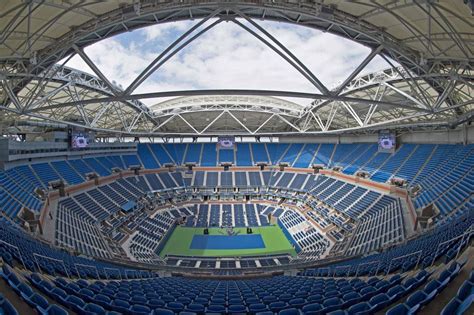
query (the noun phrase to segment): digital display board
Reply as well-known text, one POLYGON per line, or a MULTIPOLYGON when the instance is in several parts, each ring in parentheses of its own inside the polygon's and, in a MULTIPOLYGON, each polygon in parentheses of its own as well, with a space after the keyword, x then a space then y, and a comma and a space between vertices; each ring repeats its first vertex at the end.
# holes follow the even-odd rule
POLYGON ((379 133, 378 142, 378 151, 381 152, 387 153, 391 153, 395 152, 396 146, 396 137, 394 133, 379 133))
POLYGON ((221 136, 223 137, 218 137, 218 145, 219 149, 234 149, 235 138, 231 136, 221 136))
POLYGON ((89 134, 85 132, 74 132, 74 130, 71 134, 71 140, 70 145, 72 149, 78 149, 87 148, 89 145, 89 134))

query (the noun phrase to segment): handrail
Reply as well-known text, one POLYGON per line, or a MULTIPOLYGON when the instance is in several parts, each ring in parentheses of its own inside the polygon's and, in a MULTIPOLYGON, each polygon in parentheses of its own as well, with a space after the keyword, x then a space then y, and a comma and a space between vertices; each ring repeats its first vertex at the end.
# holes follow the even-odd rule
POLYGON ((357 265, 355 277, 357 277, 359 273, 359 270, 360 266, 369 265, 371 265, 377 263, 377 268, 375 274, 375 275, 377 274, 380 267, 381 261, 379 260, 375 260, 377 261, 373 261, 365 263, 359 264, 357 265))
POLYGON ((110 279, 109 274, 108 276, 107 270, 117 270, 120 277, 120 280, 123 280, 122 274, 120 270, 121 269, 115 268, 104 267, 103 270, 104 268, 104 272, 107 279, 110 279))
POLYGON ((78 263, 74 263, 75 268, 78 274, 78 277, 81 278, 81 275, 79 271, 78 266, 84 267, 88 267, 94 269, 96 271, 97 279, 100 279, 100 275, 97 267, 96 266, 83 264, 78 263))
POLYGON ((0 239, 0 244, 3 244, 12 248, 16 249, 16 250, 18 253, 22 263, 25 269, 27 269, 27 267, 26 266, 22 255, 21 252, 17 246, 10 244, 8 242, 1 240, 0 239))
POLYGON ((391 267, 393 262, 403 258, 405 258, 417 255, 418 256, 416 266, 415 264, 415 269, 417 269, 419 263, 423 252, 423 250, 419 250, 419 251, 401 256, 391 259, 387 270, 385 275, 388 275, 390 272, 390 267, 391 267))
POLYGON ((453 242, 457 240, 457 239, 461 239, 461 241, 458 245, 456 259, 458 256, 463 243, 464 239, 466 235, 470 235, 474 233, 473 226, 471 225, 463 234, 459 235, 448 240, 442 242, 438 244, 434 255, 431 264, 431 266, 433 266, 437 258, 440 247, 441 246, 447 243, 453 242))
POLYGON ((346 268, 348 269, 346 273, 346 275, 347 277, 352 266, 353 267, 352 265, 344 265, 342 266, 337 266, 334 268, 333 277, 335 277, 337 269, 341 269, 346 268))
POLYGON ((61 263, 63 266, 66 274, 68 278, 72 278, 66 267, 64 260, 57 259, 50 257, 42 255, 36 253, 32 253, 36 263, 40 272, 43 273, 43 270, 42 270, 37 258, 38 257, 42 258, 47 260, 54 261, 61 263))

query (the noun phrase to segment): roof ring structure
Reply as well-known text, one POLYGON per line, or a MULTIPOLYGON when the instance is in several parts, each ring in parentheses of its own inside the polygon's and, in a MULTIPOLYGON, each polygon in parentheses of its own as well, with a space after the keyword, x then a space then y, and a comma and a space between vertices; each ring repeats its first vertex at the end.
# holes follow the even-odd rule
POLYGON ((387 4, 377 1, 346 2, 327 0, 321 3, 294 1, 277 2, 269 1, 186 1, 163 3, 156 1, 86 2, 65 3, 6 0, 2 7, 0 26, 3 30, 0 48, 0 117, 24 117, 59 122, 101 131, 134 135, 192 135, 239 134, 246 135, 342 133, 369 132, 383 128, 428 128, 453 127, 472 119, 474 102, 473 93, 474 38, 471 8, 461 1, 394 2, 387 4), (248 32, 278 54, 306 78, 314 87, 315 93, 251 90, 204 90, 139 93, 133 93, 145 80, 175 54, 222 21, 232 22, 248 32), (84 47, 111 36, 149 25, 196 18, 196 23, 158 56, 128 87, 120 88, 104 75, 84 51, 84 47), (328 87, 285 46, 256 22, 262 19, 296 24, 332 33, 353 40, 370 48, 370 53, 337 87, 328 87), (94 72, 93 76, 59 65, 59 61, 78 54, 94 72), (361 72, 376 55, 382 57, 392 68, 360 77, 361 72), (177 97, 177 99, 160 103, 150 109, 139 100, 160 97, 177 97), (312 106, 300 107, 277 97, 296 97, 308 99, 312 106))

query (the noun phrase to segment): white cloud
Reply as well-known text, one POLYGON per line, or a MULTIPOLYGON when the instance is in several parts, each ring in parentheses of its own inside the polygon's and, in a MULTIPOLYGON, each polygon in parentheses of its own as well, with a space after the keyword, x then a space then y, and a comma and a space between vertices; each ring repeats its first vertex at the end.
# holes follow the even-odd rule
POLYGON ((167 36, 171 34, 178 33, 183 33, 189 29, 195 23, 192 21, 180 21, 178 22, 173 22, 153 25, 140 30, 145 36, 147 41, 156 40, 168 40, 167 36))
MULTIPOLYGON (((277 54, 253 36, 232 22, 219 24, 176 55, 139 87, 135 93, 191 89, 220 89, 224 88, 285 90, 318 93, 317 89, 277 54)), ((306 28, 264 21, 262 25, 291 51, 329 88, 346 78, 366 56, 370 52, 368 48, 333 35, 306 28)), ((114 38, 103 41, 86 48, 86 52, 107 77, 125 87, 170 43, 194 23, 187 21, 153 26, 128 34, 126 42, 114 38)), ((389 66, 379 57, 373 61, 364 73, 389 66)), ((67 65, 92 73, 77 56, 67 65)), ((148 105, 158 100, 142 100, 148 105)), ((300 103, 307 104, 310 100, 301 100, 300 103)))

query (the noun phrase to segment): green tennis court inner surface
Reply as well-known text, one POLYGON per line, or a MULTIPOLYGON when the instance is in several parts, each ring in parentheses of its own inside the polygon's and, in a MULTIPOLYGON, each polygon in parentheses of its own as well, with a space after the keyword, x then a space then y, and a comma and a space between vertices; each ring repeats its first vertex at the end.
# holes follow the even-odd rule
MULTIPOLYGON (((255 246, 255 248, 226 249, 226 246, 219 246, 219 249, 214 249, 204 248, 196 249, 196 246, 192 246, 193 238, 196 244, 195 236, 202 238, 204 228, 197 228, 178 226, 173 232, 162 251, 159 253, 162 258, 168 255, 191 256, 201 256, 205 257, 214 256, 220 257, 229 256, 273 255, 276 254, 288 254, 295 256, 297 253, 278 226, 252 227, 253 235, 260 235, 265 246, 255 246)), ((229 237, 229 245, 232 241, 233 236, 227 236, 225 229, 215 228, 209 228, 209 238, 212 239, 212 236, 219 236, 208 243, 213 244, 216 240, 225 244, 226 237, 229 237)), ((240 236, 246 235, 246 228, 234 228, 234 232, 240 236)))

